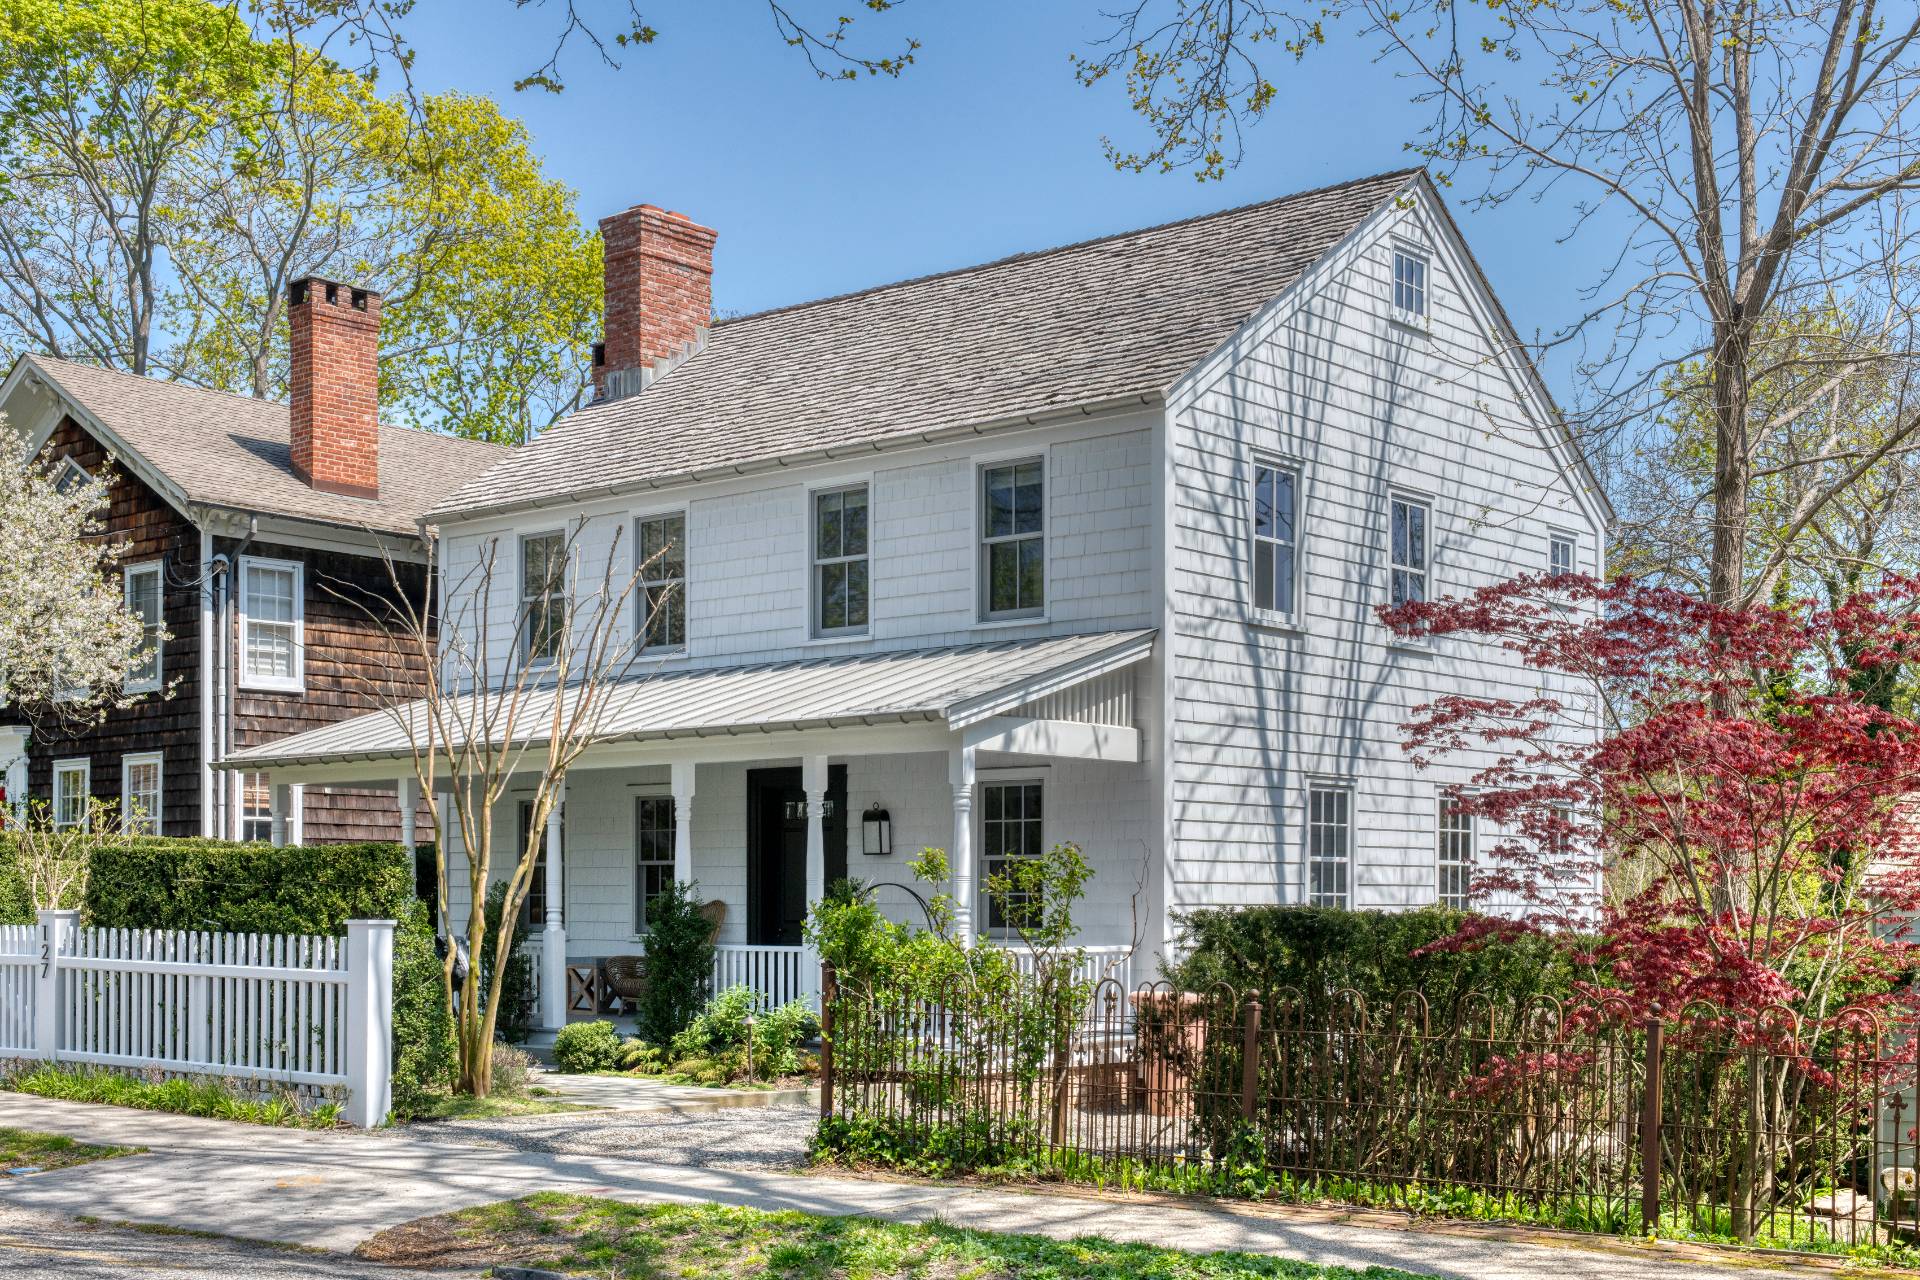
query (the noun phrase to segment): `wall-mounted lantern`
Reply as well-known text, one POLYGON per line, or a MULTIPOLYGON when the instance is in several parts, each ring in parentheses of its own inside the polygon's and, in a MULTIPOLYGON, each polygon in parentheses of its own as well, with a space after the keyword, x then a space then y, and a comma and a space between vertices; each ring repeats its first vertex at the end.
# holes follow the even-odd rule
POLYGON ((889 855, 893 852, 890 814, 876 802, 864 813, 862 821, 863 851, 866 855, 889 855))

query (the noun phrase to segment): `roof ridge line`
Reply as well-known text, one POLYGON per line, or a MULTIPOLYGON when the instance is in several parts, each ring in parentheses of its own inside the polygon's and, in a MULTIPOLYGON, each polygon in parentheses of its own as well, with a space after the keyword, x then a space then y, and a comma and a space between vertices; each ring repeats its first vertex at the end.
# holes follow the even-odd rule
POLYGON ((1426 172, 1421 165, 1383 171, 1317 187, 1146 226, 1128 229, 1041 249, 1023 251, 982 262, 906 278, 715 320, 711 326, 714 330, 803 309, 860 298, 883 291, 940 280, 1015 263, 1039 259, 1139 235, 1143 235, 1243 213, 1253 209, 1296 201, 1389 179, 1406 179, 1426 172))

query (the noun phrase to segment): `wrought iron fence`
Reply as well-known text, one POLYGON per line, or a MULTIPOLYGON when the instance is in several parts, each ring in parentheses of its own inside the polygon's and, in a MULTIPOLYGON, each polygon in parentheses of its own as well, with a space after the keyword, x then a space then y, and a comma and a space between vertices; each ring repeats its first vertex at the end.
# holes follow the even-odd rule
POLYGON ((1635 1233, 1647 1227, 1795 1247, 1907 1242, 1920 1238, 1912 1115, 1915 1080, 1909 1033, 1855 1010, 1805 1033, 1783 1009, 1749 1020, 1698 1005, 1662 1022, 1635 1021, 1621 1004, 1505 1004, 1476 996, 1436 1011, 1416 992, 1373 1006, 1354 993, 1186 991, 1165 987, 1032 982, 985 1000, 960 987, 919 995, 838 991, 828 978, 822 1116, 858 1126, 900 1158, 933 1156, 949 1167, 1024 1166, 1124 1179, 1130 1170, 1204 1174, 1203 1185, 1438 1209, 1478 1196, 1480 1209, 1591 1230, 1635 1233))

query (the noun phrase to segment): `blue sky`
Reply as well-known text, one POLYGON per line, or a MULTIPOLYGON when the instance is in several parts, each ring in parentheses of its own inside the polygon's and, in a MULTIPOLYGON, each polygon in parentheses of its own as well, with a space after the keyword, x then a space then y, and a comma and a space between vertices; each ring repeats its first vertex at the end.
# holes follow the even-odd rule
MULTIPOLYGON (((644 200, 680 210, 719 229, 714 302, 723 313, 762 309, 1250 202, 1410 163, 1403 146, 1420 122, 1407 90, 1352 31, 1336 31, 1328 51, 1285 79, 1280 107, 1250 135, 1246 162, 1221 182, 1198 183, 1188 174, 1118 174, 1102 156, 1101 135, 1142 141, 1117 83, 1086 90, 1072 80, 1068 55, 1102 32, 1101 0, 923 0, 880 18, 862 17, 881 44, 910 33, 924 43, 916 65, 900 79, 822 84, 776 36, 762 0, 643 5, 643 14, 662 34, 613 72, 583 50, 569 54, 565 94, 513 93, 511 83, 544 58, 553 16, 543 9, 513 12, 504 0, 423 0, 409 20, 419 86, 488 94, 526 121, 551 173, 577 189, 584 221, 644 200)), ((1489 213, 1466 213, 1455 199, 1455 213, 1524 337, 1565 320, 1577 307, 1584 256, 1554 242, 1567 223, 1566 207, 1522 202, 1489 213)), ((1565 376, 1548 371, 1557 392, 1566 393, 1565 376)), ((836 11, 806 2, 796 11, 836 11)))

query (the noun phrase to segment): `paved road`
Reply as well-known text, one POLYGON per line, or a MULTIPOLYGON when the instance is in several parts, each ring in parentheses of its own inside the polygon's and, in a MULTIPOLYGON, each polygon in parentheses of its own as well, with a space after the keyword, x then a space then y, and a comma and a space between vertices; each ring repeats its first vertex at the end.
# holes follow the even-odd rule
POLYGON ((549 1189, 645 1202, 712 1202, 835 1214, 861 1213, 899 1221, 940 1219, 985 1229, 1069 1238, 1086 1233, 1200 1250, 1237 1249, 1361 1269, 1377 1264, 1457 1280, 1661 1280, 1681 1274, 1699 1280, 1755 1280, 1753 1267, 1613 1244, 1506 1238, 1478 1231, 1426 1229, 1395 1214, 1243 1208, 801 1175, 764 1169, 729 1169, 649 1160, 644 1142, 627 1159, 565 1151, 530 1151, 412 1128, 371 1133, 282 1130, 0 1093, 0 1124, 61 1133, 102 1143, 146 1146, 150 1153, 0 1182, 0 1204, 121 1221, 176 1225, 347 1252, 381 1229, 430 1214, 549 1189))
POLYGON ((121 1280, 134 1276, 175 1280, 403 1280, 437 1277, 469 1279, 479 1273, 392 1269, 344 1258, 239 1242, 84 1224, 62 1215, 27 1210, 0 1204, 0 1280, 23 1280, 53 1276, 66 1280, 121 1280))

